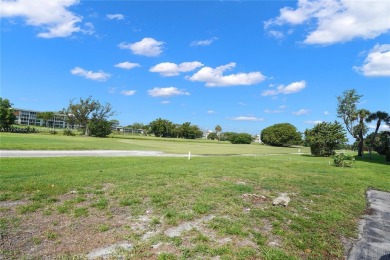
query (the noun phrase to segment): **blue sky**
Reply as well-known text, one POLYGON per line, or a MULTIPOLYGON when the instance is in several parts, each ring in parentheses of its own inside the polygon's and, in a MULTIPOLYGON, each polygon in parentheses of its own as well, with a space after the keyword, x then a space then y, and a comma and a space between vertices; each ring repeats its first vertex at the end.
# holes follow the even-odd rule
POLYGON ((291 122, 300 132, 313 127, 316 122, 336 120, 337 97, 345 90, 354 88, 363 96, 358 107, 374 111, 390 111, 390 1, 307 0, 291 1, 103 1, 1 0, 1 96, 10 99, 15 107, 46 111, 56 111, 68 106, 69 100, 91 96, 103 103, 110 102, 118 114, 111 119, 118 119, 121 125, 128 125, 135 122, 148 123, 160 117, 180 124, 188 121, 204 129, 213 129, 218 124, 226 131, 258 133, 264 128, 277 123, 291 122))

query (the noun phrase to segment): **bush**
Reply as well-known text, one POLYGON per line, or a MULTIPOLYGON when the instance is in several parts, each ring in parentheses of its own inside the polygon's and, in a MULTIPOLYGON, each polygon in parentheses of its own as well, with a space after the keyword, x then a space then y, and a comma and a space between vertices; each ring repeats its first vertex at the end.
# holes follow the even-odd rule
POLYGON ((274 146, 285 146, 298 145, 302 144, 302 139, 301 135, 302 134, 297 131, 296 127, 288 123, 283 123, 279 124, 276 124, 266 128, 262 130, 261 135, 261 139, 264 144, 274 146))
POLYGON ((63 134, 63 135, 68 136, 75 136, 76 134, 71 131, 73 130, 68 129, 64 129, 63 134))
POLYGON ((92 119, 89 123, 89 129, 90 135, 97 137, 107 137, 112 131, 111 126, 111 122, 108 121, 103 119, 99 119, 95 118, 97 119, 92 119))
POLYGON ((213 133, 209 133, 207 137, 207 139, 209 139, 213 140, 218 139, 218 135, 216 133, 212 132, 213 133))
POLYGON ((252 136, 250 134, 244 133, 240 133, 236 134, 233 134, 230 138, 230 142, 233 144, 251 144, 252 140, 252 136))
POLYGON ((353 163, 354 159, 355 160, 353 156, 346 155, 343 153, 338 154, 334 155, 334 165, 337 167, 352 167, 353 163))

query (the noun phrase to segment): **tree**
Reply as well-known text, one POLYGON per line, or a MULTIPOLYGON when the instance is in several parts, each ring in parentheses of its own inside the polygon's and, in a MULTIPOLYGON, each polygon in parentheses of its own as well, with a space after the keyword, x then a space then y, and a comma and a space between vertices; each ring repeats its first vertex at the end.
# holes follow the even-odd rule
POLYGON ((99 101, 93 100, 91 96, 87 97, 89 98, 85 99, 80 98, 78 103, 74 103, 74 100, 71 100, 68 108, 67 113, 70 118, 74 118, 75 122, 84 128, 84 132, 87 137, 90 133, 89 132, 89 127, 88 122, 92 119, 102 119, 106 120, 109 117, 115 114, 115 112, 113 112, 111 104, 107 103, 103 106, 99 101))
POLYGON ((0 128, 5 130, 9 128, 10 128, 11 125, 15 123, 16 117, 12 109, 12 105, 13 105, 8 99, 4 99, 0 97, 0 128))
POLYGON ((357 111, 357 112, 359 123, 355 128, 354 131, 356 135, 357 133, 359 143, 358 148, 358 155, 360 150, 360 155, 361 156, 363 155, 364 147, 364 135, 368 132, 368 128, 367 127, 364 123, 365 118, 371 114, 368 110, 362 109, 361 109, 357 111))
POLYGON ((90 133, 91 136, 100 137, 107 137, 112 131, 112 124, 111 122, 104 119, 94 118, 92 118, 89 122, 88 124, 90 133))
POLYGON ((251 135, 246 133, 234 133, 230 138, 230 142, 233 144, 251 144, 251 143, 253 139, 251 135))
MULTIPOLYGON (((353 89, 351 90, 347 90, 342 93, 342 95, 337 97, 338 101, 337 112, 338 117, 342 119, 344 123, 349 134, 355 138, 360 144, 358 148, 358 156, 363 156, 363 147, 362 145, 363 139, 359 133, 362 133, 358 130, 363 130, 363 124, 361 124, 361 119, 364 119, 363 115, 359 117, 359 111, 357 108, 357 104, 362 96, 357 94, 357 90, 353 89), (356 130, 356 124, 360 125, 356 130)), ((362 115, 364 113, 360 113, 362 115)))
POLYGON ((311 149, 311 153, 316 156, 330 156, 335 154, 335 150, 345 143, 347 140, 345 132, 341 124, 336 121, 333 123, 327 122, 323 122, 317 125, 312 129, 308 129, 304 132, 306 141, 309 145, 311 149))
POLYGON ((220 134, 222 131, 222 127, 220 125, 216 125, 215 130, 216 133, 218 137, 219 142, 220 140, 220 134))
POLYGON ((384 121, 386 122, 390 116, 389 115, 387 112, 379 111, 376 112, 371 114, 366 118, 366 122, 371 122, 376 120, 376 128, 374 134, 371 139, 369 153, 371 158, 372 151, 375 138, 376 138, 378 131, 381 125, 382 121, 384 121))
POLYGON ((47 126, 48 121, 52 119, 53 119, 54 115, 54 112, 47 111, 45 112, 41 112, 37 113, 37 118, 42 119, 44 121, 44 125, 47 126))
POLYGON ((215 132, 211 132, 213 133, 209 133, 207 136, 207 140, 208 139, 214 140, 219 138, 215 132))
POLYGON ((262 130, 261 134, 261 138, 262 142, 268 145, 275 146, 288 146, 300 144, 302 143, 302 139, 301 135, 302 134, 297 131, 296 127, 288 123, 283 123, 279 124, 276 124, 266 128, 262 130))
POLYGON ((174 133, 174 125, 171 121, 164 119, 158 118, 150 123, 150 133, 154 134, 157 137, 172 137, 174 133))

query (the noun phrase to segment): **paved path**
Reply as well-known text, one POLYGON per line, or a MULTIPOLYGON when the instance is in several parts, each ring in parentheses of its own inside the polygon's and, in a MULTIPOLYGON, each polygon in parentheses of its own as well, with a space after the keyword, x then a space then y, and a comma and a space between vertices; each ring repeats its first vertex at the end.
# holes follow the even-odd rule
POLYGON ((347 260, 390 260, 390 193, 374 190, 367 190, 367 197, 369 204, 369 208, 368 212, 361 221, 359 229, 360 229, 360 237, 350 252, 347 260))

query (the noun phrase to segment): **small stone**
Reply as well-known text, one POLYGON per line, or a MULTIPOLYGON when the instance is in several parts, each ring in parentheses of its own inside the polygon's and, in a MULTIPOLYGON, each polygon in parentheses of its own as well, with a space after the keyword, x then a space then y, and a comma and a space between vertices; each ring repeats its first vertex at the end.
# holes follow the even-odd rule
POLYGON ((289 196, 285 193, 283 193, 278 196, 278 197, 274 199, 272 204, 275 206, 278 205, 282 205, 286 207, 287 207, 290 201, 290 197, 287 197, 289 196))

